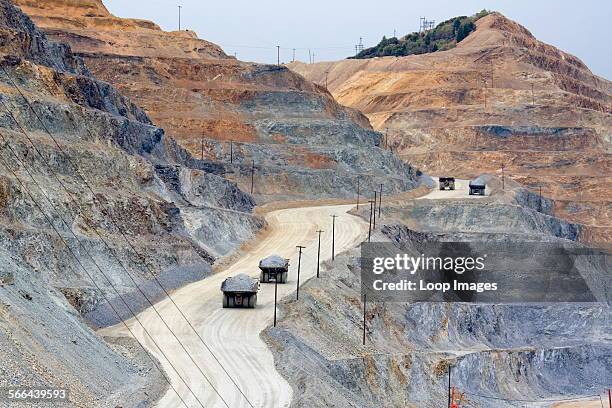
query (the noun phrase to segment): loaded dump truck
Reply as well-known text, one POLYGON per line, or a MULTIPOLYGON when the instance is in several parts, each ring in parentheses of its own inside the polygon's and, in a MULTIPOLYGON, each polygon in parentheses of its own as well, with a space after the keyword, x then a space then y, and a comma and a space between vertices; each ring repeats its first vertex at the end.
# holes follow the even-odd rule
POLYGON ((455 178, 453 177, 439 177, 439 189, 442 190, 447 190, 445 189, 451 190, 455 190, 455 178))
POLYGON ((240 274, 234 277, 229 277, 222 282, 221 289, 223 296, 223 300, 222 302, 223 308, 255 308, 257 301, 257 294, 260 285, 258 280, 251 277, 245 274, 240 274))
POLYGON ((486 183, 483 177, 481 176, 475 179, 474 179, 469 182, 469 195, 480 195, 484 196, 485 195, 486 183))
POLYGON ((259 267, 261 271, 260 280, 264 283, 268 283, 273 280, 278 283, 286 283, 288 278, 289 260, 278 256, 274 255, 263 259, 259 262, 259 267))

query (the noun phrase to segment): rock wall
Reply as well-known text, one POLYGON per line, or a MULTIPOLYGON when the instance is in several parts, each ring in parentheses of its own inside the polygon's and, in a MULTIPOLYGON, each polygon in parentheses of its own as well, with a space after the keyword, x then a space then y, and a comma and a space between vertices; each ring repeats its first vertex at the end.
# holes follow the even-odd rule
POLYGON ((283 66, 268 65, 242 62, 226 55, 218 46, 200 39, 192 32, 164 32, 154 24, 115 17, 108 14, 87 16, 91 5, 86 1, 72 2, 68 10, 64 0, 54 0, 48 3, 19 0, 18 4, 54 39, 69 43, 84 60, 95 75, 114 85, 144 108, 155 124, 161 126, 187 150, 195 156, 222 166, 225 177, 236 182, 243 190, 250 191, 251 179, 250 169, 255 161, 256 175, 254 194, 259 202, 287 199, 349 198, 356 195, 356 179, 361 177, 361 189, 376 190, 381 182, 387 184, 388 192, 406 191, 414 187, 414 171, 381 147, 381 134, 372 130, 367 118, 357 111, 339 105, 327 90, 306 80, 283 66), (236 151, 235 160, 231 160, 231 149, 236 151), (283 188, 276 187, 279 181, 283 182, 283 188))
MULTIPOLYGON (((293 387, 294 395, 292 407, 439 407, 447 404, 448 370, 452 366, 452 385, 464 395, 464 405, 479 407, 552 407, 557 400, 571 399, 600 401, 597 396, 605 389, 610 377, 607 368, 612 361, 609 322, 612 315, 610 311, 609 272, 603 265, 581 264, 603 302, 587 304, 566 303, 548 304, 494 304, 421 302, 417 303, 368 302, 366 312, 366 346, 362 346, 363 314, 359 249, 336 256, 336 262, 325 264, 320 279, 311 279, 300 292, 300 301, 288 300, 283 302, 277 327, 267 329, 262 335, 274 353, 277 368, 293 387)), ((530 193, 511 182, 501 192, 501 183, 493 178, 489 180, 492 195, 483 200, 422 200, 384 203, 380 229, 374 232, 373 241, 394 243, 405 248, 424 241, 554 242, 575 246, 576 232, 571 224, 547 214, 551 207, 535 205, 530 193)))
POLYGON ((147 114, 114 87, 93 77, 80 58, 74 56, 68 46, 54 44, 9 0, 0 0, 0 360, 0 386, 33 386, 68 387, 70 396, 64 407, 151 406, 168 386, 147 353, 129 339, 103 341, 89 328, 114 324, 127 317, 161 298, 166 291, 207 276, 217 257, 230 253, 263 226, 263 220, 253 215, 254 199, 235 184, 215 174, 220 167, 195 158, 151 122, 147 114))

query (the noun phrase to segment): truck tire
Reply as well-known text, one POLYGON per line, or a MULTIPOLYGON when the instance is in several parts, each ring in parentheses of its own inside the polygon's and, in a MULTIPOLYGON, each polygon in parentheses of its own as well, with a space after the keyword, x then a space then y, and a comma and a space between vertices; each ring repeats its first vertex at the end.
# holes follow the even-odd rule
POLYGON ((257 301, 257 294, 252 294, 254 295, 249 296, 248 301, 248 308, 255 308, 257 301))
POLYGON ((284 272, 280 274, 282 275, 281 276, 280 283, 287 283, 288 277, 288 272, 284 272))
POLYGON ((268 282, 266 278, 266 274, 262 271, 260 274, 260 280, 262 283, 266 283, 268 282))
POLYGON ((228 306, 229 308, 233 308, 236 307, 235 302, 234 296, 228 296, 228 306))
POLYGON ((223 294, 223 298, 222 302, 223 308, 228 308, 229 306, 229 300, 227 294, 223 294))

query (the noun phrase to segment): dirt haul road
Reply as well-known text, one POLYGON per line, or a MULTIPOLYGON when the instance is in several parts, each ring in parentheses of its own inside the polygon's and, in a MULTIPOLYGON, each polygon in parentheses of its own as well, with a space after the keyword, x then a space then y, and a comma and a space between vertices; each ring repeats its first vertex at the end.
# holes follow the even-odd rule
MULTIPOLYGON (((261 241, 254 244, 248 252, 225 270, 206 279, 189 285, 172 294, 172 298, 194 325, 202 338, 249 399, 254 407, 280 408, 289 406, 292 398, 292 388, 275 370, 273 356, 259 336, 260 332, 272 323, 274 310, 274 284, 261 284, 256 309, 222 309, 220 285, 226 277, 244 273, 259 278, 258 262, 262 257, 275 254, 292 259, 288 284, 278 284, 278 299, 295 292, 297 276, 297 245, 307 246, 303 253, 300 280, 301 284, 316 274, 318 230, 323 228, 321 252, 322 262, 331 258, 331 215, 336 215, 335 242, 336 253, 352 248, 365 239, 368 226, 363 220, 347 213, 353 205, 284 209, 271 212, 266 215, 270 230, 261 241)), ((198 369, 151 307, 137 316, 173 365, 168 362, 139 324, 132 319, 127 323, 141 342, 159 359, 175 387, 190 408, 201 407, 181 378, 185 379, 190 388, 206 408, 229 407, 234 408, 250 406, 213 357, 189 327, 168 298, 156 304, 158 310, 225 401, 226 405, 207 382, 198 369), (179 370, 180 378, 172 366, 179 370)), ((185 407, 174 392, 171 388, 156 406, 167 408, 185 407)), ((100 330, 101 335, 115 337, 130 336, 123 324, 100 330)))

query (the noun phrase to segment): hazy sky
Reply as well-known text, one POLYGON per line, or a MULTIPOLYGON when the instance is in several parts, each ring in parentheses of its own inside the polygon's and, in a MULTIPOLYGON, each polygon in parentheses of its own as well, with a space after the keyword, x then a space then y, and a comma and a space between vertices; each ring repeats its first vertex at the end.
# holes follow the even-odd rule
POLYGON ((221 45, 228 55, 236 53, 240 60, 276 63, 276 45, 281 45, 281 61, 287 62, 292 59, 293 48, 296 48, 296 59, 308 62, 308 48, 314 53, 316 61, 341 59, 353 54, 361 36, 366 47, 374 45, 385 35, 389 37, 397 30, 397 36, 418 30, 420 16, 439 22, 457 15, 470 15, 484 8, 499 11, 525 26, 538 38, 582 59, 594 73, 612 79, 610 32, 612 16, 612 2, 588 0, 577 1, 561 0, 489 0, 424 0, 415 1, 403 0, 308 0, 283 2, 268 0, 210 0, 103 0, 112 13, 121 17, 132 17, 152 20, 166 30, 176 30, 178 25, 178 4, 182 5, 182 27, 195 30, 199 37, 221 45))

